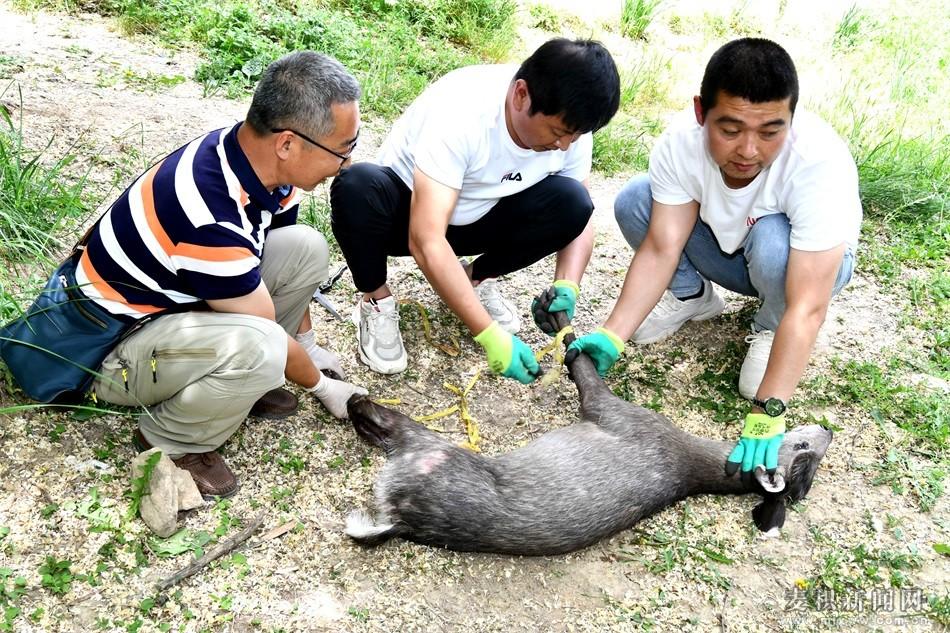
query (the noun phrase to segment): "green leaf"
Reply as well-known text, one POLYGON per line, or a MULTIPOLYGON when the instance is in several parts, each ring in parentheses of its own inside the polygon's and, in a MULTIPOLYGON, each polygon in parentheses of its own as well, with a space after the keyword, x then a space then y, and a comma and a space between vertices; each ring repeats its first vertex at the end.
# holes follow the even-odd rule
POLYGON ((946 556, 950 556, 950 545, 942 543, 934 543, 933 548, 937 553, 946 556))
POLYGON ((702 547, 701 549, 704 554, 710 559, 716 562, 727 564, 733 564, 735 561, 721 553, 711 549, 707 547, 702 547))
POLYGON ((177 556, 190 551, 195 547, 196 542, 194 532, 185 528, 165 539, 151 539, 149 542, 149 547, 156 556, 163 557, 170 557, 177 556))
POLYGON ((163 557, 174 557, 189 552, 195 552, 198 557, 203 553, 203 547, 213 539, 206 531, 195 531, 185 528, 165 539, 149 539, 149 547, 156 556, 163 557))
POLYGON ((95 409, 90 407, 75 408, 71 413, 70 416, 72 420, 81 422, 89 420, 99 416, 99 412, 95 409))

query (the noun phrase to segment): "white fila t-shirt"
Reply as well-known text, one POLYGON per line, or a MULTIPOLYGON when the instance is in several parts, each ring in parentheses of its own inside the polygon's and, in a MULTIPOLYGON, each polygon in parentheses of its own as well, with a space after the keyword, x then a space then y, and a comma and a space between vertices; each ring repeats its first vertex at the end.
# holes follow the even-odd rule
POLYGON ((790 246, 801 251, 822 251, 846 243, 852 250, 856 250, 862 217, 856 166, 847 146, 826 122, 799 107, 794 115, 788 136, 775 161, 743 188, 731 189, 725 184, 721 172, 708 151, 705 130, 697 124, 692 108, 678 116, 658 140, 651 154, 649 172, 652 196, 660 204, 679 205, 699 201, 701 219, 710 226, 723 253, 733 253, 743 246, 750 229, 758 218, 775 213, 786 213, 791 226, 790 246))
POLYGON ((458 201, 449 221, 451 225, 471 224, 486 214, 500 199, 520 192, 536 184, 549 175, 556 174, 582 181, 588 177, 592 160, 592 134, 584 134, 565 151, 556 150, 539 152, 518 147, 507 130, 504 111, 507 91, 518 67, 511 65, 481 65, 466 67, 450 72, 427 88, 396 122, 382 146, 377 160, 378 164, 391 167, 409 188, 413 188, 413 171, 416 166, 429 177, 459 192, 458 201))

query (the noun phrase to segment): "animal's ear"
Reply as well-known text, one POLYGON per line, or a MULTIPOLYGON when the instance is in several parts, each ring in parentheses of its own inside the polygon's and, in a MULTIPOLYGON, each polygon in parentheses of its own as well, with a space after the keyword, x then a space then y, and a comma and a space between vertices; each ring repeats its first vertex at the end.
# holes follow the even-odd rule
POLYGON ((780 528, 784 525, 786 514, 786 509, 783 496, 775 494, 767 494, 762 502, 753 508, 752 515, 757 528, 768 536, 778 536, 780 528))
POLYGON ((755 469, 754 474, 755 478, 765 491, 772 493, 777 493, 783 491, 786 485, 783 475, 777 472, 771 475, 768 474, 764 467, 760 465, 755 469))

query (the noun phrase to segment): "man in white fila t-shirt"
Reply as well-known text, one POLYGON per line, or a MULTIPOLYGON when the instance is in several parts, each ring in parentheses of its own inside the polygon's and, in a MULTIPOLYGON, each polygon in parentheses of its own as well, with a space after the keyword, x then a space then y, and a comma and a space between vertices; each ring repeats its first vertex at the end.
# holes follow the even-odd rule
POLYGON ((570 347, 590 354, 602 374, 618 359, 628 338, 639 344, 656 342, 676 332, 686 321, 710 319, 719 315, 725 306, 710 282, 762 300, 753 320, 750 347, 740 370, 739 393, 753 402, 740 440, 726 464, 728 474, 740 469, 746 477, 760 464, 773 473, 785 428, 784 407, 802 375, 831 299, 851 279, 862 214, 855 163, 847 147, 827 123, 798 108, 798 79, 792 60, 780 46, 768 40, 749 38, 727 43, 711 57, 692 109, 674 121, 659 139, 650 157, 649 174, 631 179, 615 200, 615 215, 625 238, 636 250, 615 307, 603 326, 579 339, 570 347))
POLYGON ((387 283, 387 257, 412 255, 435 290, 482 344, 493 372, 530 384, 540 371, 531 349, 515 335, 521 325, 517 309, 499 294, 495 279, 557 253, 553 287, 558 296, 551 308, 573 312, 581 278, 592 251, 593 231, 589 221, 594 207, 586 187, 592 159, 592 132, 606 125, 619 107, 619 75, 609 52, 596 41, 558 39, 548 41, 519 66, 504 65, 471 66, 452 71, 427 88, 397 121, 382 146, 376 163, 358 163, 340 173, 331 186, 332 228, 362 296, 354 312, 361 360, 378 373, 396 373, 406 369, 407 359, 399 331, 397 306, 387 283), (463 267, 458 257, 478 255, 463 267))

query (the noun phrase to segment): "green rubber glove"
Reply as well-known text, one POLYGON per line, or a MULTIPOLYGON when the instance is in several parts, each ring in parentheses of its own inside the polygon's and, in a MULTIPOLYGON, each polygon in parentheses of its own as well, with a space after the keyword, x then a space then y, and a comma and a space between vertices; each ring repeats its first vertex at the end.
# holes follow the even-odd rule
POLYGON ((578 353, 582 352, 590 356, 599 375, 604 376, 609 368, 618 360, 625 347, 623 341, 611 331, 603 327, 598 327, 591 333, 580 337, 570 344, 564 362, 571 362, 578 353))
POLYGON ((506 377, 513 378, 524 384, 529 384, 541 375, 540 367, 531 349, 517 337, 503 330, 497 321, 493 321, 488 327, 474 338, 485 350, 489 365, 493 373, 500 374, 506 377))
MULTIPOLYGON (((579 285, 572 281, 561 279, 554 282, 549 291, 554 297, 546 311, 550 313, 565 311, 569 322, 572 320, 575 312, 576 303, 580 290, 579 285)), ((544 319, 543 312, 539 315, 538 308, 539 298, 535 298, 532 303, 531 310, 537 325, 550 336, 554 336, 556 332, 544 327, 547 322, 544 319)))
POLYGON ((749 473, 760 465, 764 466, 769 475, 775 474, 778 463, 778 454, 786 429, 784 414, 777 417, 771 417, 763 413, 749 413, 746 417, 741 437, 727 459, 725 470, 728 477, 732 475, 741 467, 742 473, 749 473))

